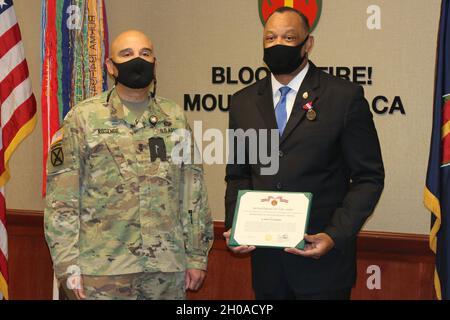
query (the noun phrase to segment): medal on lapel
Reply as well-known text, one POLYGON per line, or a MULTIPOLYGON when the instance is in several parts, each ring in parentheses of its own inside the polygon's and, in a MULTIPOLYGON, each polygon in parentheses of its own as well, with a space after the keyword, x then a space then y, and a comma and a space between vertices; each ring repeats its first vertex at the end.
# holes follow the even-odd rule
POLYGON ((317 116, 317 114, 312 103, 313 102, 306 103, 303 107, 304 110, 307 110, 306 118, 310 121, 312 121, 316 120, 317 116))

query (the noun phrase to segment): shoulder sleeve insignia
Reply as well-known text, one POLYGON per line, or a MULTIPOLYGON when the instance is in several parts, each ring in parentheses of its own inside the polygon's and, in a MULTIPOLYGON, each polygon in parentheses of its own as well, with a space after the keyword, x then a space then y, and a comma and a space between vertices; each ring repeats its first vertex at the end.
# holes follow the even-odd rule
POLYGON ((64 129, 62 128, 60 128, 53 136, 50 144, 51 146, 61 141, 62 141, 64 134, 64 129))
POLYGON ((64 155, 62 146, 59 143, 52 146, 51 151, 51 159, 50 159, 53 166, 55 167, 62 166, 60 165, 64 164, 64 155))

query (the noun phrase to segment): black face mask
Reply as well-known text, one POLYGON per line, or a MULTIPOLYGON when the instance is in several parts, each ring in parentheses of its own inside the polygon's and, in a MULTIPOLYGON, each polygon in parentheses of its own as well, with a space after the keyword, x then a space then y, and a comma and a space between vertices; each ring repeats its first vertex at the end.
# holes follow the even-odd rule
POLYGON ((127 87, 134 89, 140 89, 148 87, 154 79, 154 66, 156 65, 139 57, 123 63, 118 64, 111 60, 118 70, 118 75, 116 79, 116 83, 119 83, 127 87))
POLYGON ((303 62, 307 55, 306 53, 302 58, 301 51, 303 47, 306 43, 309 38, 309 34, 304 41, 297 46, 276 45, 268 48, 264 48, 264 61, 274 75, 289 74, 295 71, 303 62))

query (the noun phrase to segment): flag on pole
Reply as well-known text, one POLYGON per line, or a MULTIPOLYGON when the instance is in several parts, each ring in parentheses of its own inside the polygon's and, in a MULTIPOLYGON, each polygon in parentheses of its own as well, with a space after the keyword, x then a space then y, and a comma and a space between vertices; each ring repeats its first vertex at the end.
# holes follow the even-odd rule
POLYGON ((52 137, 60 127, 67 112, 76 104, 86 99, 101 93, 107 89, 107 74, 103 64, 108 56, 108 33, 105 4, 105 0, 42 0, 41 5, 41 55, 42 93, 41 97, 43 133, 43 195, 45 195, 46 167, 47 156, 52 137))
POLYGON ((436 295, 439 300, 450 300, 450 177, 450 0, 442 0, 437 56, 435 94, 432 135, 426 184, 424 195, 424 204, 432 213, 430 239, 430 247, 436 255, 435 284, 436 295))
POLYGON ((0 0, 0 118, 1 122, 0 155, 0 300, 9 298, 8 291, 8 272, 7 268, 8 250, 6 223, 6 209, 4 193, 4 186, 9 178, 8 162, 14 151, 23 139, 27 137, 35 127, 36 119, 36 101, 32 91, 30 78, 19 27, 17 21, 12 0, 0 0))

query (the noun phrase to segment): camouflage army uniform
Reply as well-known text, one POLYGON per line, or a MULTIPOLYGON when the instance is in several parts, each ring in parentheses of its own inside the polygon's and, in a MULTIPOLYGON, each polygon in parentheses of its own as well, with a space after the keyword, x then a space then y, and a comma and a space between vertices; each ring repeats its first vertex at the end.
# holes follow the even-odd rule
POLYGON ((171 134, 177 129, 190 129, 181 108, 169 100, 157 97, 139 120, 123 105, 114 88, 112 91, 87 100, 74 107, 67 115, 61 128, 53 138, 47 164, 47 191, 45 215, 45 233, 52 257, 56 276, 60 279, 66 277, 70 266, 78 266, 84 276, 112 276, 143 273, 180 273, 189 268, 206 270, 208 253, 213 239, 212 223, 203 176, 202 166, 188 163, 176 164, 171 157, 171 152, 176 143, 183 142, 183 138, 173 139, 171 134))
POLYGON ((185 281, 184 277, 184 273, 139 273, 125 275, 101 277, 89 276, 83 276, 85 294, 87 300, 140 300, 156 298, 161 299, 181 300, 185 298, 184 285, 185 281))

